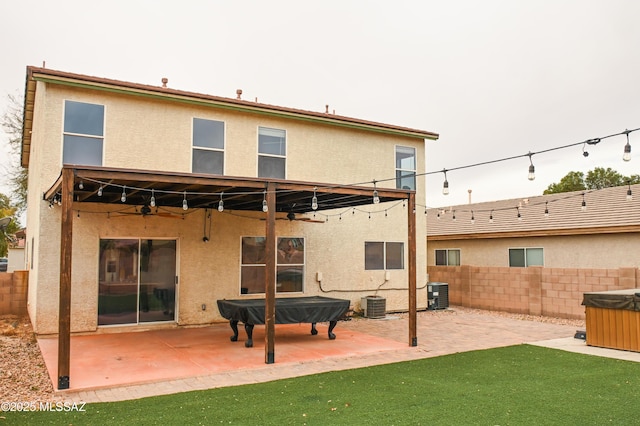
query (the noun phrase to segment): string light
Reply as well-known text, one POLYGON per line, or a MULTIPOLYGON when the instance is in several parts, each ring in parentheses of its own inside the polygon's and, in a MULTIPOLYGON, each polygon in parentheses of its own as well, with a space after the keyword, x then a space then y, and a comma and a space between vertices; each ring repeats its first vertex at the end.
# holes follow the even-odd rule
POLYGON ((452 219, 454 221, 456 221, 455 210, 453 210, 452 219))
POLYGON ((380 201, 377 189, 376 188, 376 182, 374 179, 373 184, 374 184, 373 199, 373 204, 379 204, 380 201))
POLYGON ((545 203, 545 207, 544 214, 545 218, 548 218, 549 217, 548 202, 547 200, 545 203))
POLYGON ((267 211, 268 213, 268 206, 266 198, 266 189, 263 193, 262 211, 266 213, 267 211))
POLYGON ((220 199, 218 205, 218 210, 219 212, 223 212, 224 210, 224 205, 223 196, 224 192, 221 192, 220 197, 220 199))
MULTIPOLYGON (((429 175, 439 173, 443 173, 445 179, 443 185, 443 194, 446 195, 449 193, 449 187, 447 177, 447 171, 458 170, 492 164, 523 157, 527 157, 531 158, 532 155, 550 152, 575 146, 582 145, 583 152, 583 156, 586 157, 590 154, 586 150, 586 145, 595 145, 601 142, 602 140, 625 134, 628 141, 628 134, 640 130, 640 128, 630 130, 626 130, 622 132, 609 135, 598 138, 588 139, 588 140, 543 150, 536 152, 528 152, 527 154, 508 157, 477 163, 467 165, 448 169, 444 169, 437 171, 433 171, 414 175, 416 176, 429 175)), ((629 161, 631 157, 630 155, 631 149, 629 142, 625 146, 625 154, 623 158, 625 161, 629 161)), ((534 172, 536 171, 531 160, 529 170, 534 172)))
POLYGON ((633 199, 632 191, 630 187, 630 181, 627 181, 628 187, 626 198, 627 201, 632 201, 633 199))
POLYGON ((472 209, 471 214, 471 224, 474 224, 475 222, 474 213, 472 209))
POLYGON ((314 187, 314 194, 312 198, 312 200, 311 207, 314 211, 318 209, 318 200, 316 195, 317 187, 314 187))
POLYGON ((150 190, 152 191, 150 201, 150 205, 151 207, 155 207, 156 206, 156 202, 154 189, 150 190))
POLYGON ((586 202, 585 197, 585 193, 582 193, 582 198, 581 209, 583 212, 587 210, 586 202))
POLYGON ((445 169, 443 169, 444 176, 443 189, 442 191, 443 195, 448 195, 449 193, 449 184, 447 178, 447 170, 445 169))
POLYGON ((126 191, 125 193, 126 186, 123 186, 123 191, 121 197, 121 202, 124 203, 126 202, 126 191))
POLYGON ((493 210, 491 210, 489 218, 489 223, 494 223, 493 214, 493 210))
POLYGON ((529 156, 530 164, 528 172, 528 180, 532 181, 535 180, 535 168, 532 162, 532 158, 531 158, 533 154, 530 152, 529 151, 529 156))
POLYGON ((186 197, 186 191, 182 194, 184 194, 183 202, 182 203, 182 207, 184 211, 188 210, 188 205, 186 197))
POLYGON ((84 189, 84 185, 82 180, 81 180, 78 186, 79 189, 82 190, 84 189))
POLYGON ((100 198, 103 194, 103 189, 102 185, 101 185, 98 190, 97 193, 97 194, 100 198))
POLYGON ((517 220, 520 221, 522 220, 521 214, 519 208, 520 207, 516 207, 517 211, 517 220))
POLYGON ((630 130, 626 130, 623 132, 626 136, 627 142, 624 148, 623 161, 627 162, 631 160, 631 147, 629 141, 629 136, 630 130))

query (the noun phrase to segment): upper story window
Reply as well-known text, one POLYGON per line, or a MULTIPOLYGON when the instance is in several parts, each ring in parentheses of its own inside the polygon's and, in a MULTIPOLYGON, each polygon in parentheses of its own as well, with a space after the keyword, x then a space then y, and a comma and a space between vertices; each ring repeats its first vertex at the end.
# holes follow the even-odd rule
POLYGON ((365 242, 365 270, 381 270, 404 269, 404 244, 401 242, 365 242))
POLYGON ((416 148, 400 146, 396 146, 395 156, 396 170, 396 189, 407 189, 416 190, 416 181, 415 177, 416 171, 416 148))
POLYGON ((204 119, 193 118, 193 134, 192 173, 199 173, 216 174, 220 175, 224 174, 224 122, 204 119))
POLYGON ((543 248, 515 248, 513 249, 509 249, 509 266, 513 267, 544 266, 543 248))
POLYGON ((443 249, 439 250, 435 250, 435 265, 442 266, 460 266, 460 249, 443 249))
POLYGON ((259 127, 258 136, 258 177, 275 178, 285 179, 286 161, 286 133, 284 130, 261 127, 259 127))
POLYGON ((104 105, 93 104, 66 100, 64 106, 63 143, 63 164, 93 165, 101 167, 103 160, 104 122, 104 114, 105 110, 104 105))

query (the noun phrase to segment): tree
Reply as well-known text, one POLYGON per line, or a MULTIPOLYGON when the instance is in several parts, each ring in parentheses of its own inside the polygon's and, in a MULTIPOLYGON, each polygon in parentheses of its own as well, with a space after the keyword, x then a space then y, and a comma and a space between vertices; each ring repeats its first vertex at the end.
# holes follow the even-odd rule
POLYGON ((589 171, 585 177, 584 173, 574 171, 570 172, 561 179, 559 183, 551 183, 543 193, 548 194, 585 190, 600 189, 617 186, 640 183, 640 175, 632 175, 628 177, 622 175, 616 171, 610 168, 601 168, 597 167, 593 170, 589 171))
POLYGON ((542 193, 546 194, 561 193, 566 192, 577 191, 586 189, 584 173, 572 171, 570 172, 561 179, 559 183, 553 183, 549 185, 547 189, 542 193))
POLYGON ((16 218, 17 208, 11 204, 11 200, 5 195, 0 193, 0 218, 11 217, 12 219, 7 228, 0 232, 0 257, 4 257, 7 256, 9 243, 10 243, 10 237, 18 231, 20 226, 16 218))
POLYGON ((8 95, 9 105, 2 118, 1 124, 4 131, 9 137, 10 154, 14 159, 13 164, 7 172, 11 185, 12 193, 17 213, 21 213, 26 209, 27 197, 27 187, 28 169, 22 167, 20 163, 20 155, 22 147, 23 111, 23 103, 20 98, 12 95, 8 95))

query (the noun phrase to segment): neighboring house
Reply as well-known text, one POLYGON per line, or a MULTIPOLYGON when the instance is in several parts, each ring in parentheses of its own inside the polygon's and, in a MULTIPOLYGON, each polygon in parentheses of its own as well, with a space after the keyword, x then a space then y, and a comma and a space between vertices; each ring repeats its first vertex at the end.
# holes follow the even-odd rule
POLYGON ((103 327, 210 324, 221 319, 215 300, 262 296, 272 305, 274 296, 322 295, 350 299, 357 308, 362 296, 378 294, 387 297, 387 310, 415 310, 415 304, 426 306, 426 295, 415 295, 415 286, 426 283, 426 217, 415 213, 415 205, 425 205, 425 140, 437 140, 436 133, 329 114, 274 106, 240 99, 219 97, 177 90, 162 86, 143 85, 33 67, 27 67, 22 164, 29 169, 28 227, 27 231, 29 278, 28 309, 36 334, 60 333, 59 358, 68 360, 68 332, 91 332, 103 327))
POLYGON ((640 287, 640 185, 628 185, 597 190, 589 190, 516 199, 454 206, 427 210, 428 272, 430 282, 449 283, 449 296, 452 303, 485 309, 492 309, 538 315, 545 315, 584 319, 584 309, 581 305, 584 292, 615 290, 640 287))
POLYGON ((26 243, 26 231, 24 228, 15 233, 13 240, 9 245, 8 250, 8 272, 12 272, 18 270, 26 270, 26 259, 25 255, 26 243))
POLYGON ((637 254, 640 249, 640 184, 595 190, 590 190, 453 206, 439 209, 428 209, 427 216, 428 265, 452 266, 461 265, 504 267, 541 266, 556 268, 599 268, 640 267, 640 258, 637 254), (631 191, 631 200, 627 200, 627 191, 631 191))

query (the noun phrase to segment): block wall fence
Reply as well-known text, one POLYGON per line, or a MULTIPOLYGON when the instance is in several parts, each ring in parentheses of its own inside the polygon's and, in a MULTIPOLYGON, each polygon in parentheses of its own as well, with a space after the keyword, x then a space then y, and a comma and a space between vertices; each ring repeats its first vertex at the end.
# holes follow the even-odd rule
POLYGON ((464 265, 460 266, 428 266, 429 282, 439 282, 448 283, 449 304, 480 309, 572 319, 585 319, 585 307, 581 305, 584 293, 589 292, 639 288, 640 275, 639 268, 596 269, 556 268, 534 267, 521 268, 501 267, 480 267, 464 265))
POLYGON ((10 273, 0 272, 0 315, 7 315, 9 314, 23 316, 27 315, 27 300, 28 278, 28 271, 15 271, 10 273))

